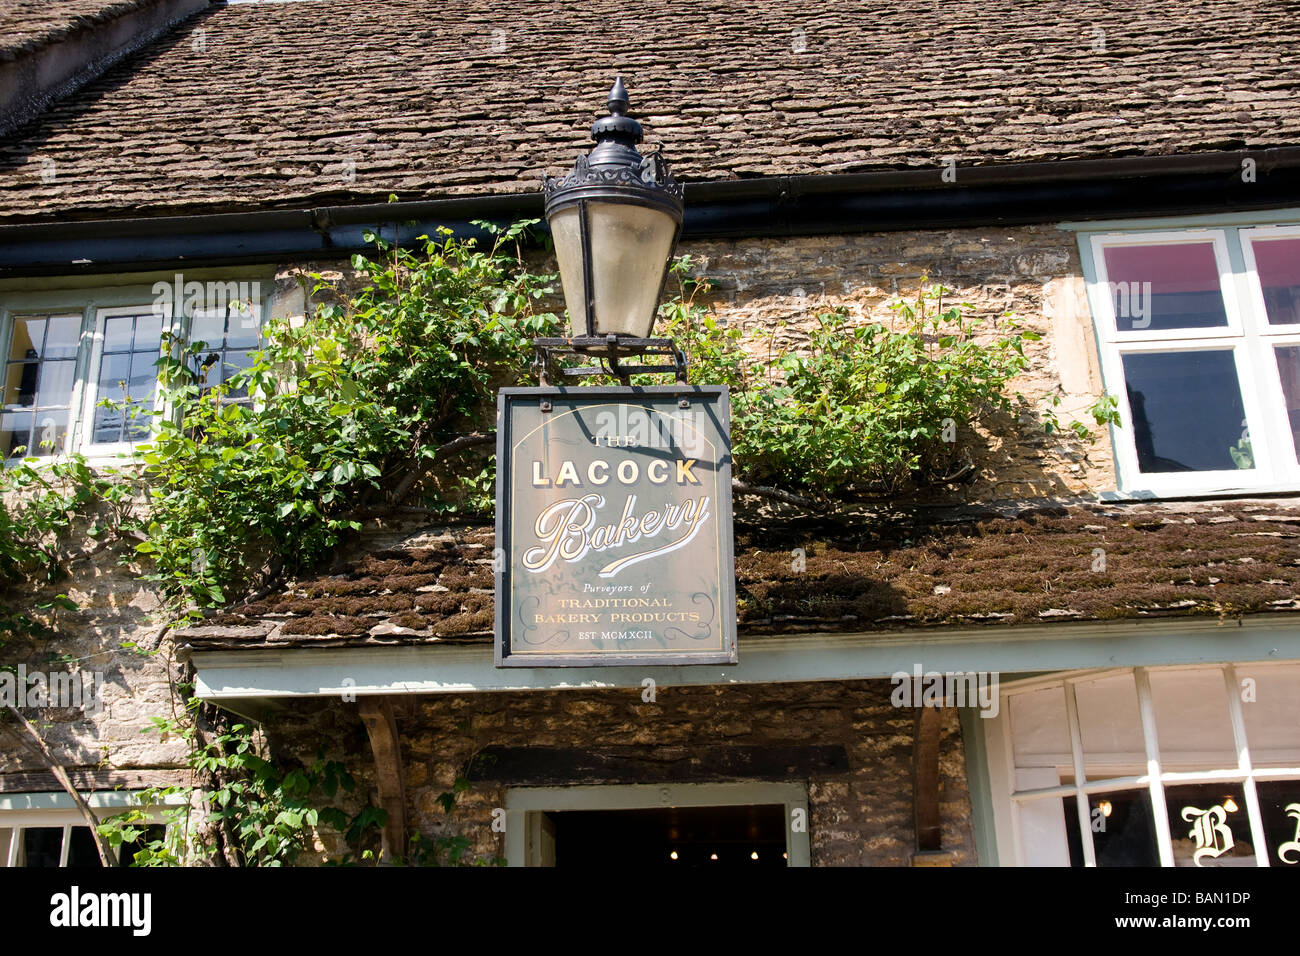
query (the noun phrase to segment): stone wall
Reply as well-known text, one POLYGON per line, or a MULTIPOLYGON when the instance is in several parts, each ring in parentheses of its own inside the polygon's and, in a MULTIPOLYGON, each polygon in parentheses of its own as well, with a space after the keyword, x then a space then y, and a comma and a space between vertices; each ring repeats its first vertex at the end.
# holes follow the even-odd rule
MULTIPOLYGON (((643 702, 641 689, 421 696, 400 702, 396 719, 401 741, 410 827, 425 836, 463 834, 471 839, 473 853, 484 860, 505 856, 505 835, 492 829, 493 809, 504 808, 510 779, 477 779, 460 796, 456 812, 448 818, 437 800, 464 775, 474 756, 489 748, 531 747, 581 750, 594 754, 635 753, 644 766, 610 776, 588 771, 569 781, 574 785, 684 782, 678 767, 712 748, 844 747, 848 768, 801 777, 808 787, 811 860, 814 866, 907 866, 915 846, 912 797, 913 710, 892 707, 888 680, 709 687, 658 687, 655 703, 643 702)), ((361 772, 361 794, 373 785, 373 771, 355 704, 304 701, 279 718, 270 739, 278 754, 310 762, 323 742, 330 756, 361 772)), ((940 797, 943 825, 942 848, 951 852, 955 865, 976 864, 963 745, 956 710, 945 711, 940 746, 940 797)), ((491 766, 469 777, 509 777, 509 771, 494 772, 491 766)), ((343 847, 330 838, 322 846, 337 854, 343 847)), ((739 779, 719 775, 708 778, 717 781, 739 779)))
POLYGON ((1023 328, 1039 333, 1043 339, 1025 344, 1031 368, 1007 389, 1024 395, 1023 413, 1014 419, 993 418, 981 423, 958 423, 958 442, 970 450, 977 470, 969 479, 930 494, 955 502, 1090 495, 1115 487, 1113 454, 1106 429, 1097 427, 1086 410, 1102 395, 1102 383, 1075 236, 1051 225, 869 233, 844 236, 756 239, 684 243, 678 252, 694 257, 696 275, 714 280, 706 303, 717 318, 737 327, 773 329, 788 323, 777 335, 775 348, 798 348, 817 313, 843 307, 856 322, 897 323, 888 303, 899 297, 914 299, 924 279, 952 290, 946 301, 970 304, 969 314, 991 321, 1008 311, 1023 328), (1076 419, 1093 428, 1094 441, 1081 441, 1069 433, 1048 435, 1034 414, 1050 407, 1053 396, 1061 398, 1054 411, 1063 426, 1076 419))
MULTIPOLYGON (((52 629, 52 634, 23 639, 7 638, 0 654, 0 664, 25 667, 27 672, 76 671, 102 674, 101 706, 30 709, 24 710, 67 769, 76 770, 74 780, 88 789, 145 786, 183 780, 186 746, 177 738, 165 740, 151 731, 151 717, 171 717, 174 705, 171 686, 180 673, 170 658, 170 645, 160 641, 163 620, 157 595, 136 577, 139 568, 121 563, 123 548, 108 546, 72 562, 70 579, 4 598, 9 606, 19 606, 52 629), (63 592, 78 609, 38 609, 63 592)), ((57 790, 43 758, 22 743, 9 719, 0 719, 0 790, 57 790)))

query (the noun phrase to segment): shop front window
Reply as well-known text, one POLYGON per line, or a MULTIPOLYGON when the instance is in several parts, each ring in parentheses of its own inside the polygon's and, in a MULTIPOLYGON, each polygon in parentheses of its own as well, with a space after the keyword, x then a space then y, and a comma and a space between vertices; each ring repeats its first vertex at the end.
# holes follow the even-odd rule
POLYGON ((1012 844, 1015 863, 1033 866, 1300 866, 1300 665, 1271 663, 1125 670, 1023 683, 1004 691, 1004 706, 989 738, 1008 761, 1000 841, 1012 844))

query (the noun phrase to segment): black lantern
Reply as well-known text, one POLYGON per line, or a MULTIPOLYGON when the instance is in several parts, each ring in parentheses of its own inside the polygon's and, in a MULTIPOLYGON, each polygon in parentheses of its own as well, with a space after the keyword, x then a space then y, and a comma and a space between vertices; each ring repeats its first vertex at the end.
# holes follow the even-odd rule
MULTIPOLYGON (((579 157, 570 175, 545 181, 545 213, 554 239, 573 340, 602 338, 614 349, 613 340, 646 339, 652 331, 660 296, 681 227, 683 212, 683 187, 673 179, 659 152, 643 157, 636 147, 643 137, 641 125, 627 115, 629 100, 621 78, 615 81, 608 98, 609 115, 595 121, 591 133, 597 144, 588 155, 579 157)), ((633 354, 632 342, 620 342, 622 354, 633 354)))

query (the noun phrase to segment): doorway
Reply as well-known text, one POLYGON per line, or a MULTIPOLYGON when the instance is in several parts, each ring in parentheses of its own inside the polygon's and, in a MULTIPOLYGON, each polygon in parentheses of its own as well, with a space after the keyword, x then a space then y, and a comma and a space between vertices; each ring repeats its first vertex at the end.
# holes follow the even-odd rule
POLYGON ((545 814, 553 826, 555 866, 561 868, 591 868, 615 864, 642 867, 713 868, 787 866, 787 856, 783 805, 772 804, 758 806, 678 807, 628 810, 565 811, 545 814))
POLYGON ((695 784, 513 788, 506 793, 507 859, 510 865, 591 868, 631 865, 678 868, 807 866, 809 852, 807 794, 803 784, 775 783, 732 783, 724 784, 695 784))

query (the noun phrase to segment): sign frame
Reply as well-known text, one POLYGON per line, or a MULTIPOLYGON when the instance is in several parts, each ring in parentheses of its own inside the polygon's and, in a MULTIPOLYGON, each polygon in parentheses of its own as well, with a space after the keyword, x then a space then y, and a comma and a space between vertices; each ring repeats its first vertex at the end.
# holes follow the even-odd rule
POLYGON ((494 573, 494 662, 496 667, 654 666, 738 664, 734 556, 734 529, 732 503, 732 460, 730 450, 730 404, 728 386, 674 384, 653 386, 510 387, 498 390, 496 451, 497 455, 494 573), (709 399, 729 446, 717 466, 718 500, 715 504, 719 541, 719 626, 722 650, 644 653, 622 652, 511 653, 508 613, 514 592, 512 585, 514 543, 510 519, 513 503, 509 466, 513 441, 510 412, 513 401, 593 400, 593 405, 647 397, 709 399))

